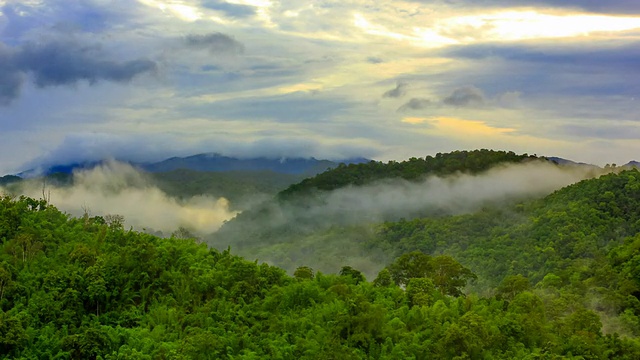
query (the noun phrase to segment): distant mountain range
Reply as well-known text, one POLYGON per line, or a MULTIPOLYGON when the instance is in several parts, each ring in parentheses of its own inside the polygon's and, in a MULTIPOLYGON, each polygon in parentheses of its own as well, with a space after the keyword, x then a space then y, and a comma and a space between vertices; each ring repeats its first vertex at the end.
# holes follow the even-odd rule
POLYGON ((187 157, 174 157, 155 163, 138 165, 143 169, 149 172, 164 172, 182 169, 211 172, 242 171, 272 171, 277 173, 292 174, 300 174, 313 175, 335 167, 340 163, 361 163, 368 162, 368 159, 361 158, 347 159, 338 161, 320 160, 313 158, 293 158, 271 159, 263 157, 255 158, 241 159, 214 154, 199 154, 187 157))
MULTIPOLYGON (((560 165, 566 165, 585 166, 597 168, 599 167, 595 165, 582 162, 577 162, 570 160, 558 157, 546 157, 547 159, 560 165)), ((640 162, 633 160, 631 161, 618 167, 627 168, 634 168, 632 167, 640 168, 640 162)))
MULTIPOLYGON (((286 158, 276 159, 261 157, 243 159, 216 154, 206 153, 183 157, 173 157, 158 162, 148 163, 137 163, 120 160, 140 169, 152 173, 160 173, 178 170, 189 170, 203 172, 255 171, 270 171, 282 174, 312 176, 323 172, 329 169, 337 167, 340 163, 351 164, 367 163, 371 159, 361 158, 353 158, 333 161, 329 160, 321 160, 314 158, 286 158)), ((32 169, 16 174, 19 178, 29 178, 42 175, 61 174, 71 174, 74 170, 90 169, 100 165, 105 161, 93 161, 89 162, 53 165, 45 169, 32 169)), ((546 157, 551 161, 561 165, 567 165, 599 167, 588 163, 578 162, 558 157, 546 157)), ((640 167, 640 161, 631 161, 621 167, 640 167)), ((7 175, 3 182, 12 182, 16 180, 13 175, 7 175)))
POLYGON ((577 162, 570 160, 558 157, 545 157, 549 160, 557 164, 562 165, 584 166, 595 167, 599 167, 595 165, 582 162, 577 162))
MULTIPOLYGON (((338 166, 341 163, 349 164, 356 163, 364 163, 371 160, 363 158, 354 158, 335 161, 325 160, 319 160, 315 158, 290 158, 272 159, 264 157, 242 159, 215 154, 198 154, 186 157, 173 157, 159 162, 149 163, 135 163, 127 161, 122 161, 145 171, 155 173, 179 170, 189 170, 205 172, 252 171, 271 171, 275 173, 312 176, 338 166)), ((32 169, 16 174, 22 178, 27 178, 58 173, 69 174, 76 170, 93 168, 102 164, 105 161, 93 161, 89 162, 53 165, 45 169, 32 169)))

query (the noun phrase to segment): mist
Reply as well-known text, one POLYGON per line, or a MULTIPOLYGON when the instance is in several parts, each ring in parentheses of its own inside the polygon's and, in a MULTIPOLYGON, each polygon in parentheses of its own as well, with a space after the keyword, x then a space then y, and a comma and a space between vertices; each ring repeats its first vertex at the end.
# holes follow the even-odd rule
MULTIPOLYGON (((92 169, 74 172, 72 186, 61 186, 44 184, 44 194, 55 207, 73 216, 81 216, 86 212, 91 216, 102 216, 110 214, 123 215, 126 227, 132 227, 136 230, 155 232, 160 231, 165 235, 169 235, 182 226, 197 235, 202 235, 216 231, 227 220, 235 216, 236 212, 230 210, 228 201, 224 198, 215 198, 208 196, 195 196, 182 202, 169 196, 156 187, 139 171, 130 165, 114 161, 109 161, 92 169)), ((43 198, 43 182, 34 180, 22 182, 20 193, 34 198, 43 198)), ((11 192, 5 188, 5 192, 11 192)))
POLYGON ((442 214, 451 215, 474 212, 485 206, 499 205, 506 202, 523 200, 528 198, 544 196, 563 187, 594 176, 594 168, 575 166, 560 166, 544 161, 531 161, 533 162, 497 166, 478 175, 458 174, 443 177, 431 176, 420 182, 413 182, 395 179, 360 187, 348 187, 329 193, 324 199, 324 206, 312 209, 310 215, 316 217, 328 212, 337 212, 350 219, 358 220, 364 218, 371 221, 393 220, 402 217, 417 216, 424 212, 431 213, 435 211, 442 214))
POLYGON ((251 211, 238 217, 245 227, 248 220, 268 220, 260 223, 260 227, 276 227, 287 225, 296 227, 322 225, 354 225, 364 222, 372 223, 425 216, 442 215, 454 215, 474 212, 486 206, 497 206, 547 195, 563 187, 597 175, 602 172, 591 167, 573 166, 560 166, 544 161, 531 162, 496 166, 485 172, 475 175, 463 173, 440 177, 431 176, 417 182, 400 179, 390 179, 363 186, 349 186, 329 192, 321 192, 283 202, 272 202, 262 205, 268 209, 268 219, 264 219, 265 212, 258 210, 262 218, 253 216, 251 211))
POLYGON ((336 272, 344 265, 356 266, 369 277, 373 276, 391 260, 393 255, 366 245, 375 235, 376 223, 421 217, 456 215, 475 212, 487 207, 500 207, 509 212, 516 203, 545 196, 565 186, 599 175, 602 171, 592 167, 574 166, 561 166, 545 161, 532 161, 527 163, 500 165, 477 175, 462 173, 446 176, 430 176, 421 181, 413 182, 401 179, 390 179, 363 186, 351 186, 328 192, 317 192, 283 201, 270 201, 258 207, 240 214, 206 240, 218 249, 229 246, 243 256, 271 263, 291 271, 298 266, 306 265, 324 272, 336 272))

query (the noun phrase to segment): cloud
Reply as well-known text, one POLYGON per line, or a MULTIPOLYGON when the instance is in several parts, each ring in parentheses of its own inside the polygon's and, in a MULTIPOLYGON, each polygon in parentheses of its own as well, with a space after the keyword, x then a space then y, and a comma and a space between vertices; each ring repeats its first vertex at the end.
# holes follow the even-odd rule
POLYGON ((186 156, 201 153, 218 153, 222 155, 241 158, 264 157, 274 159, 286 157, 315 157, 323 159, 336 160, 358 157, 373 157, 379 153, 373 143, 350 138, 348 140, 302 137, 293 135, 289 136, 273 134, 258 138, 242 133, 238 135, 221 132, 216 135, 209 135, 199 138, 187 135, 165 134, 136 134, 120 135, 100 133, 80 133, 67 135, 61 144, 40 156, 27 162, 20 167, 21 171, 32 170, 36 173, 55 165, 96 162, 109 159, 139 163, 160 161, 173 156, 186 156))
MULTIPOLYGON (((457 47, 444 51, 443 55, 458 59, 471 60, 468 68, 462 71, 443 73, 441 77, 455 80, 473 78, 475 85, 494 94, 516 90, 526 94, 528 100, 542 97, 539 102, 546 102, 544 107, 547 111, 554 102, 562 98, 564 102, 577 100, 580 96, 604 98, 609 96, 609 101, 615 101, 614 96, 626 96, 635 98, 640 91, 640 83, 629 81, 629 74, 640 71, 640 64, 637 60, 640 56, 640 43, 636 41, 592 41, 587 47, 583 44, 530 44, 526 45, 508 44, 491 44, 457 47)), ((562 114, 574 113, 582 109, 589 108, 593 100, 589 99, 582 105, 562 109, 562 114)), ((612 116, 622 116, 627 117, 629 113, 620 112, 612 116)))
POLYGON ((424 98, 413 98, 409 100, 409 101, 398 108, 397 111, 418 110, 427 108, 432 106, 433 104, 431 100, 424 98))
POLYGON ((640 126, 633 124, 610 124, 606 126, 596 125, 567 124, 558 127, 558 130, 570 136, 575 136, 583 138, 611 139, 634 140, 640 138, 640 126))
POLYGON ((225 1, 219 0, 206 0, 202 2, 202 6, 214 10, 223 12, 226 15, 233 18, 243 18, 252 16, 256 14, 256 8, 252 6, 239 4, 230 3, 225 1))
POLYGON ((385 98, 399 98, 405 95, 407 91, 408 83, 402 82, 398 82, 395 88, 387 91, 383 94, 384 99, 385 98))
POLYGON ((482 90, 474 86, 467 85, 454 89, 452 93, 442 98, 442 100, 435 102, 425 98, 413 98, 398 108, 397 111, 418 110, 429 108, 443 107, 470 108, 489 106, 498 106, 504 108, 517 108, 520 104, 520 98, 522 94, 517 91, 509 91, 499 94, 494 98, 487 98, 482 90))
POLYGON ((482 91, 476 87, 472 86, 466 86, 459 88, 455 89, 451 94, 443 99, 443 103, 447 105, 458 107, 472 107, 481 106, 485 104, 485 97, 482 91))
MULTIPOLYGON (((591 0, 465 0, 451 1, 441 0, 435 2, 445 3, 449 5, 455 4, 456 7, 465 8, 493 7, 503 9, 511 7, 545 7, 581 9, 587 11, 601 13, 619 14, 640 13, 640 3, 635 0, 617 0, 613 1, 591 0)), ((434 0, 413 0, 413 2, 433 4, 434 0)))
POLYGON ((0 13, 4 16, 6 23, 0 32, 1 36, 6 39, 19 39, 34 30, 50 30, 55 28, 59 29, 76 30, 92 33, 101 33, 107 31, 118 24, 124 23, 137 16, 142 10, 137 2, 126 0, 114 0, 106 2, 99 0, 72 1, 62 0, 48 0, 39 5, 32 2, 11 1, 0 7, 0 13))
POLYGON ((560 46, 548 44, 526 45, 505 45, 495 44, 473 45, 453 48, 443 52, 450 56, 462 58, 479 60, 497 58, 526 63, 535 63, 556 66, 570 65, 574 67, 600 67, 604 69, 621 68, 628 70, 640 70, 640 65, 637 60, 640 55, 639 42, 611 43, 594 42, 589 47, 567 44, 560 46))
POLYGON ((384 63, 384 60, 382 58, 378 57, 371 56, 366 58, 366 61, 372 64, 377 64, 384 63))
POLYGON ((150 60, 142 59, 120 62, 105 59, 106 55, 97 45, 84 45, 74 41, 52 41, 41 43, 28 43, 16 49, 10 49, 0 43, 0 77, 3 81, 0 85, 0 105, 7 105, 18 97, 27 74, 32 75, 35 83, 38 87, 72 85, 84 80, 90 84, 94 84, 101 80, 117 82, 128 82, 138 75, 155 71, 157 67, 156 63, 150 60))
POLYGON ((281 122, 298 123, 321 122, 328 122, 335 116, 349 108, 351 102, 337 98, 324 98, 300 92, 281 95, 244 98, 224 100, 203 104, 194 105, 184 109, 183 113, 198 117, 214 115, 221 118, 246 120, 250 119, 255 121, 260 120, 273 120, 281 122))
MULTIPOLYGON (((432 176, 420 181, 411 182, 401 179, 389 179, 362 186, 350 186, 327 192, 317 192, 315 198, 309 197, 287 201, 266 203, 263 208, 258 209, 260 215, 241 214, 212 236, 213 243, 216 247, 225 248, 230 245, 243 253, 243 246, 251 250, 246 255, 264 260, 290 267, 291 261, 281 259, 295 259, 298 264, 304 264, 318 269, 339 268, 342 256, 360 256, 369 252, 364 242, 354 241, 340 248, 333 258, 323 258, 313 251, 299 252, 299 247, 271 247, 268 241, 255 243, 267 239, 246 234, 279 234, 285 229, 288 234, 298 234, 289 238, 304 244, 310 233, 317 240, 318 233, 327 237, 327 241, 332 241, 339 233, 322 231, 330 228, 338 229, 342 226, 354 226, 436 215, 454 215, 474 212, 488 206, 508 206, 517 201, 543 196, 563 187, 596 175, 590 167, 561 167, 542 161, 534 161, 527 163, 497 166, 485 172, 476 175, 466 174, 456 174, 442 177, 432 176)), ((360 227, 358 231, 366 231, 367 227, 360 227)))
MULTIPOLYGON (((235 216, 236 212, 230 211, 228 201, 222 197, 218 199, 208 196, 196 196, 184 201, 179 201, 168 196, 148 181, 144 175, 129 165, 113 161, 109 161, 90 170, 77 171, 73 175, 73 185, 68 187, 47 186, 46 190, 54 206, 74 216, 82 216, 86 208, 94 216, 102 216, 110 214, 124 215, 126 228, 131 226, 138 230, 146 229, 160 231, 167 235, 182 226, 200 235, 208 234, 217 230, 224 222, 235 216)), ((37 198, 42 198, 42 183, 38 181, 28 181, 22 190, 25 195, 37 198)))
POLYGON ((522 93, 518 91, 509 91, 499 95, 496 100, 497 105, 506 108, 517 108, 521 103, 521 99, 522 93))
POLYGON ((11 101, 18 97, 23 83, 23 74, 17 70, 13 61, 13 55, 9 50, 0 43, 0 106, 5 106, 9 105, 11 101))
POLYGON ((509 200, 521 200, 528 197, 545 195, 563 187, 592 176, 592 169, 582 168, 563 168, 540 161, 531 163, 495 167, 484 173, 477 175, 466 174, 443 177, 430 177, 421 182, 411 182, 396 180, 386 181, 361 187, 344 188, 327 194, 323 206, 310 209, 303 216, 317 217, 327 213, 336 214, 353 218, 396 219, 426 210, 444 211, 450 214, 457 214, 471 212, 489 204, 497 204, 509 200))
POLYGON ((42 44, 28 43, 16 54, 15 59, 18 68, 34 75, 36 85, 40 87, 74 84, 84 79, 93 85, 100 80, 105 80, 119 82, 128 82, 138 75, 156 70, 156 63, 152 61, 143 59, 120 62, 109 60, 104 60, 105 55, 98 46, 81 44, 71 41, 58 41, 42 44))
POLYGON ((214 54, 241 54, 244 50, 244 45, 230 36, 222 33, 211 33, 213 34, 201 35, 187 35, 184 40, 187 47, 194 49, 202 49, 207 50, 214 54))

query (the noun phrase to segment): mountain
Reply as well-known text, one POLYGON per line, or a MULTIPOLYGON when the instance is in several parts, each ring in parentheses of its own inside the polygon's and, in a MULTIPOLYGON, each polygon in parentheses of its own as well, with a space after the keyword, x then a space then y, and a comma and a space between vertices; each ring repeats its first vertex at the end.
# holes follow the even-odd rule
POLYGON ((241 159, 215 154, 200 154, 186 157, 175 157, 151 164, 143 164, 139 166, 145 170, 151 172, 166 172, 181 169, 212 172, 239 171, 270 171, 287 174, 298 174, 313 175, 335 167, 341 162, 348 163, 361 163, 368 160, 359 158, 353 159, 347 159, 339 162, 335 162, 327 160, 320 160, 313 158, 293 158, 271 159, 263 157, 255 158, 241 159))
MULTIPOLYGON (((117 161, 128 163, 142 170, 153 173, 174 171, 183 169, 204 172, 251 171, 271 171, 276 173, 298 175, 312 176, 331 168, 337 167, 340 163, 351 164, 366 163, 369 159, 359 158, 354 158, 335 161, 325 160, 320 160, 313 158, 288 158, 274 159, 262 157, 242 159, 214 154, 198 154, 186 157, 174 157, 157 162, 149 163, 135 163, 124 160, 117 161)), ((79 162, 67 164, 56 164, 43 169, 30 169, 17 174, 20 178, 28 178, 57 173, 70 174, 76 170, 91 169, 104 163, 104 161, 79 162)))
POLYGON ((270 170, 256 171, 241 171, 207 172, 184 169, 178 169, 166 172, 156 172, 147 174, 152 183, 169 196, 179 199, 188 199, 195 196, 208 195, 217 198, 223 197, 228 199, 233 210, 247 210, 257 203, 269 198, 291 185, 304 179, 306 175, 296 174, 278 173, 270 170))
POLYGON ((480 210, 484 206, 509 204, 547 194, 561 187, 595 175, 590 169, 567 167, 550 162, 544 158, 511 152, 487 150, 457 151, 398 162, 392 161, 386 163, 371 161, 367 163, 342 165, 292 185, 278 193, 275 198, 241 213, 224 224, 219 231, 206 239, 211 245, 220 248, 230 246, 244 256, 261 256, 282 267, 294 266, 297 261, 303 261, 324 271, 328 271, 345 257, 359 262, 361 269, 368 274, 376 273, 376 265, 384 262, 386 251, 378 251, 374 260, 370 253, 363 257, 362 244, 372 232, 372 225, 386 221, 396 221, 403 218, 439 217, 480 210))
POLYGON ((0 177, 0 186, 8 185, 14 183, 21 181, 22 179, 21 177, 13 175, 5 175, 7 176, 0 177))
POLYGON ((17 176, 24 179, 28 178, 32 178, 42 176, 46 176, 54 174, 71 174, 77 170, 83 170, 92 169, 105 163, 105 160, 101 161, 97 161, 79 162, 64 164, 60 164, 52 165, 48 167, 44 168, 31 169, 18 173, 17 176))
POLYGON ((640 168, 640 162, 634 160, 629 162, 626 164, 622 166, 625 168, 640 168))
MULTIPOLYGON (((267 245, 257 238, 246 260, 236 255, 235 243, 228 243, 223 251, 209 248, 183 230, 165 239, 128 229, 117 216, 72 217, 40 199, 0 197, 0 360, 41 358, 106 359, 204 358, 239 359, 537 359, 640 359, 640 170, 620 170, 580 181, 543 195, 492 204, 459 214, 443 212, 384 222, 356 216, 357 224, 334 223, 329 227, 309 227, 306 232, 284 230, 267 245), (309 260, 333 261, 334 267, 326 272, 309 260), (289 274, 271 260, 288 263, 289 274)), ((420 159, 395 164, 383 166, 359 186, 357 176, 330 191, 312 187, 288 197, 278 196, 271 204, 297 203, 297 209, 281 207, 271 220, 277 224, 292 213, 310 218, 332 217, 320 210, 338 192, 349 191, 350 196, 338 208, 355 205, 384 206, 379 195, 387 193, 386 202, 412 200, 411 188, 436 187, 424 200, 440 206, 472 201, 479 195, 493 196, 515 185, 535 186, 545 178, 576 173, 578 169, 527 158, 515 162, 485 161, 485 170, 469 171, 479 159, 500 159, 504 153, 441 154, 440 176, 432 176, 434 168, 413 179, 412 170, 420 159), (440 197, 446 190, 460 198, 440 197)), ((252 229, 267 231, 268 222, 252 229)), ((354 175, 367 173, 353 166, 354 175)))
POLYGON ((183 233, 164 239, 126 229, 116 217, 71 217, 39 199, 0 197, 0 359, 369 359, 601 359, 640 360, 639 261, 640 235, 631 222, 638 220, 640 202, 627 196, 637 194, 640 173, 634 171, 586 182, 518 210, 510 218, 490 213, 461 218, 384 224, 378 234, 403 255, 381 264, 379 275, 367 279, 352 260, 345 258, 340 270, 328 275, 303 264, 290 275, 278 267, 207 247, 183 233), (477 273, 482 288, 474 291, 475 271, 449 254, 401 249, 404 243, 409 246, 425 244, 451 249, 481 261, 480 265, 496 271, 495 286, 484 284, 477 273), (636 212, 616 215, 615 206, 629 207, 636 212), (582 215, 576 224, 572 215, 549 211, 577 211, 582 215), (530 276, 533 266, 545 276, 530 276), (590 216, 598 218, 594 224, 584 223, 590 216), (492 243, 473 244, 485 238, 492 243))
POLYGON ((546 157, 548 160, 560 165, 576 166, 580 166, 587 167, 595 169, 599 168, 599 167, 595 165, 582 162, 576 162, 572 160, 566 159, 559 157, 546 157))

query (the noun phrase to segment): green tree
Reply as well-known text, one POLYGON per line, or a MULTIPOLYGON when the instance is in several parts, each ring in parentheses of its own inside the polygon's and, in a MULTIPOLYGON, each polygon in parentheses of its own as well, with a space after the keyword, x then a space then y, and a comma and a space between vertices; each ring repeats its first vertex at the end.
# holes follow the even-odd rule
POLYGON ((497 297, 503 298, 507 300, 511 300, 517 295, 522 292, 530 289, 531 287, 529 280, 525 277, 519 274, 517 275, 512 275, 505 277, 497 289, 497 297))
POLYGON ((458 296, 462 295, 462 290, 466 285, 468 281, 478 278, 475 274, 449 256, 442 255, 433 258, 431 261, 432 270, 430 275, 436 287, 443 295, 458 296))
POLYGON ((345 276, 349 277, 353 279, 356 285, 360 283, 365 282, 366 280, 363 274, 359 271, 355 269, 350 266, 343 266, 339 273, 341 276, 345 276))
POLYGON ((312 280, 314 277, 314 273, 313 269, 307 266, 301 266, 296 269, 294 273, 294 277, 299 280, 312 280))
POLYGON ((387 268, 391 277, 396 284, 400 286, 406 286, 411 278, 417 278, 427 277, 432 274, 433 270, 432 258, 430 256, 419 251, 414 251, 403 255, 398 258, 391 264, 387 268))

